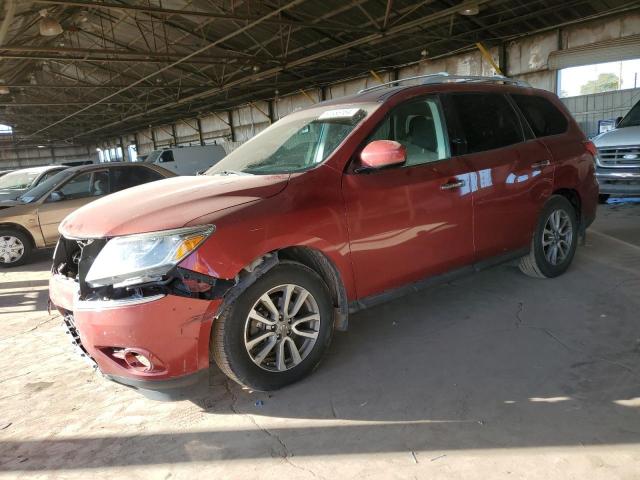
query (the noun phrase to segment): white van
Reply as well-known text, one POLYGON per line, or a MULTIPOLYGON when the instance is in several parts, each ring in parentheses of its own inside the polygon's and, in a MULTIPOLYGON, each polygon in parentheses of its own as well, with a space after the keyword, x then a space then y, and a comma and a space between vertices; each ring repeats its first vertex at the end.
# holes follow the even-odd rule
POLYGON ((150 152, 144 160, 145 163, 154 163, 179 175, 195 175, 199 172, 207 169, 226 156, 224 148, 220 145, 207 145, 201 146, 172 147, 150 152))

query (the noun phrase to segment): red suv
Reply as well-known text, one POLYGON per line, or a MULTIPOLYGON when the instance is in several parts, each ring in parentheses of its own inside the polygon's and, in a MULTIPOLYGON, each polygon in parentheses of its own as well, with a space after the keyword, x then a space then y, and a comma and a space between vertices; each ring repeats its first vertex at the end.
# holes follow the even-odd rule
POLYGON ((231 379, 254 390, 273 390, 303 378, 318 365, 335 329, 346 330, 348 314, 432 283, 517 258, 522 272, 535 277, 557 277, 570 267, 579 238, 594 219, 599 191, 594 174, 594 148, 555 95, 506 78, 436 76, 419 86, 388 85, 363 91, 353 96, 324 102, 286 116, 223 159, 203 176, 172 178, 120 192, 87 205, 66 218, 59 229, 62 236, 55 252, 50 294, 81 354, 109 378, 123 384, 172 396, 204 377, 213 360, 231 379))

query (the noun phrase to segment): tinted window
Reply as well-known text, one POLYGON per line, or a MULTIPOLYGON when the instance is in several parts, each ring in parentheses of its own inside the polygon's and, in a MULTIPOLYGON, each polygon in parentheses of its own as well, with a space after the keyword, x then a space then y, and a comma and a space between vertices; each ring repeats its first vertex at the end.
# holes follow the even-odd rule
POLYGON ((520 95, 512 95, 513 100, 515 101, 532 130, 537 137, 552 135, 563 133, 567 130, 568 123, 565 117, 550 101, 543 97, 520 95))
POLYGON ((511 145, 523 141, 522 127, 516 113, 509 102, 503 95, 497 94, 473 93, 469 94, 451 94, 450 103, 457 113, 458 121, 466 140, 466 153, 472 153, 495 149, 511 145))
POLYGON ((376 140, 394 140, 405 146, 407 150, 407 160, 405 164, 409 166, 431 162, 447 158, 448 154, 447 150, 443 123, 436 98, 429 98, 403 104, 393 110, 368 139, 367 143, 376 140))
POLYGON ((171 150, 167 150, 162 153, 160 159, 160 163, 170 162, 174 162, 174 158, 173 153, 171 150))
POLYGON ((97 172, 88 172, 80 174, 70 180, 59 189, 63 196, 63 200, 69 200, 94 196, 101 196, 109 193, 109 176, 107 171, 99 171, 97 172))
POLYGON ((140 166, 141 167, 116 168, 112 169, 112 191, 114 192, 123 190, 135 186, 165 178, 160 174, 153 170, 140 166))

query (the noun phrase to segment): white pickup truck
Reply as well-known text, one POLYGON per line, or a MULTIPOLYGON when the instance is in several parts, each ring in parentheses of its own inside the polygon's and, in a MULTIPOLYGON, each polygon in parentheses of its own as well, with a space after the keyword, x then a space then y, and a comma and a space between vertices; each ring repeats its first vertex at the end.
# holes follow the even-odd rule
POLYGON ((598 150, 598 155, 596 159, 596 174, 600 187, 600 202, 605 203, 611 194, 617 195, 632 196, 640 195, 640 101, 638 101, 625 116, 616 123, 616 128, 597 136, 593 140, 598 150))

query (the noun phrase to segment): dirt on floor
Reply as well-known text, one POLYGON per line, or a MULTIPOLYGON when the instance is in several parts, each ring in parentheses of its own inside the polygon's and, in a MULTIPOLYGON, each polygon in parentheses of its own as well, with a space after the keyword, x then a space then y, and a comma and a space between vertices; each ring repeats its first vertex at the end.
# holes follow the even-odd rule
POLYGON ((557 279, 535 281, 508 264, 420 292, 352 316, 348 333, 336 333, 325 361, 315 373, 297 385, 269 394, 247 392, 213 369, 209 388, 192 401, 162 402, 150 400, 93 372, 72 350, 59 317, 47 313, 47 287, 50 252, 43 252, 36 263, 0 272, 0 478, 67 478, 192 479, 196 478, 255 479, 445 478, 450 479, 640 479, 640 203, 616 203, 600 207, 599 217, 569 271, 557 279))

